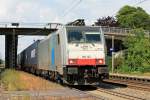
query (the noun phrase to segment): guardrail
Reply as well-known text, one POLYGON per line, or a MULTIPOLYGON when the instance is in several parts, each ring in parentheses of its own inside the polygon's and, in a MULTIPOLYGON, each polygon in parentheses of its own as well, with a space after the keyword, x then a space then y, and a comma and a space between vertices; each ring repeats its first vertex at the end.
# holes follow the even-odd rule
POLYGON ((17 23, 4 22, 0 22, 0 28, 44 28, 57 29, 61 26, 63 25, 59 23, 23 23, 25 22, 17 23))
MULTIPOLYGON (((113 33, 117 34, 121 34, 119 35, 123 34, 126 35, 130 33, 132 30, 133 29, 127 28, 114 27, 102 26, 102 31, 107 34, 107 33, 112 34, 110 33, 115 34, 113 33)), ((146 30, 144 31, 145 35, 146 36, 150 37, 150 31, 146 30)))
POLYGON ((102 26, 102 28, 103 32, 108 33, 115 33, 126 34, 131 32, 131 29, 126 28, 112 27, 102 26))

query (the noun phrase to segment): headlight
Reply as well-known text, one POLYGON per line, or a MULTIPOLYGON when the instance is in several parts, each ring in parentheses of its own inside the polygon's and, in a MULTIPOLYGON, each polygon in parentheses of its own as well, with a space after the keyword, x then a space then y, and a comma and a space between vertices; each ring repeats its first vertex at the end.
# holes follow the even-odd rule
POLYGON ((77 64, 77 60, 75 59, 69 59, 68 62, 70 65, 74 65, 77 64))
POLYGON ((99 65, 104 64, 104 59, 97 59, 96 62, 96 64, 101 64, 99 65))
POLYGON ((78 74, 78 68, 74 67, 69 67, 67 73, 70 74, 78 74))

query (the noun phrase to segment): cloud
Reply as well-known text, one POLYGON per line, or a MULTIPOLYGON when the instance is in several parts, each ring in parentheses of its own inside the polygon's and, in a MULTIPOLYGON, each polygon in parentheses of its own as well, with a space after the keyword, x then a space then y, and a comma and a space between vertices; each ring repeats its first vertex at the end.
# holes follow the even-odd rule
POLYGON ((44 1, 40 0, 7 0, 3 1, 5 0, 0 0, 0 21, 3 22, 1 21, 10 22, 38 22, 36 23, 40 22, 53 21, 53 20, 56 16, 56 15, 55 11, 51 8, 47 6, 43 6, 47 4, 45 4, 41 3, 44 1), (41 5, 42 4, 44 5, 41 5))
MULTIPOLYGON (((140 0, 118 0, 114 1, 110 0, 84 0, 76 6, 72 7, 74 5, 78 2, 80 1, 78 0, 0 0, 0 22, 17 22, 36 23, 43 23, 55 22, 65 23, 81 18, 85 19, 87 24, 91 24, 95 22, 99 17, 106 16, 111 16, 115 15, 120 8, 124 5, 131 4, 129 5, 134 5, 135 3, 139 1, 140 0), (68 13, 64 16, 63 16, 65 12, 66 12, 68 13), (70 11, 68 12, 67 12, 68 10, 70 11)), ((28 38, 30 37, 25 37, 21 39, 20 38, 19 42, 21 45, 19 48, 19 52, 33 42, 34 37, 28 38)), ((137 6, 143 7, 141 8, 145 9, 150 15, 150 1, 147 1, 137 6)), ((3 36, 3 40, 0 35, 0 52, 4 55, 4 38, 3 36)))
MULTIPOLYGON (((76 6, 71 9, 67 14, 67 15, 63 17, 63 14, 67 11, 74 5, 80 1, 78 0, 66 0, 68 1, 62 0, 0 0, 0 21, 5 21, 32 22, 54 22, 59 21, 63 23, 67 23, 69 21, 67 20, 72 20, 76 18, 84 18, 88 20, 92 19, 93 20, 98 18, 99 17, 106 16, 111 15, 109 16, 116 14, 116 13, 123 5, 130 4, 132 5, 136 3, 137 1, 138 0, 134 0, 134 2, 130 0, 117 0, 117 2, 112 2, 112 0, 82 0, 82 2, 76 6)), ((149 4, 150 2, 148 1, 138 5, 144 8, 149 13, 150 13, 149 4)))

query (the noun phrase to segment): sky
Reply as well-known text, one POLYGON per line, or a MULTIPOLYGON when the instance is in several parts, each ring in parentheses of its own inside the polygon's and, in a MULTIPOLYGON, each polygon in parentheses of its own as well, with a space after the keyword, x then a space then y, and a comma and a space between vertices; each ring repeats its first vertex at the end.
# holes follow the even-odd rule
MULTIPOLYGON (((142 0, 0 0, 0 24, 5 22, 9 23, 16 22, 22 23, 20 22, 31 23, 47 23, 54 22, 66 24, 68 22, 81 18, 85 19, 86 24, 90 25, 94 23, 98 18, 105 16, 115 16, 119 9, 125 5, 138 6, 142 7, 146 12, 150 14, 150 0, 148 0, 140 4, 136 5, 139 1, 144 1, 142 0)), ((34 40, 41 39, 46 38, 44 37, 40 36, 36 36, 28 37, 30 36, 25 36, 21 38, 19 38, 18 52, 20 52, 25 48, 31 44, 32 44, 34 40)), ((0 58, 5 58, 5 45, 4 47, 5 42, 5 38, 4 36, 0 36, 0 58)))

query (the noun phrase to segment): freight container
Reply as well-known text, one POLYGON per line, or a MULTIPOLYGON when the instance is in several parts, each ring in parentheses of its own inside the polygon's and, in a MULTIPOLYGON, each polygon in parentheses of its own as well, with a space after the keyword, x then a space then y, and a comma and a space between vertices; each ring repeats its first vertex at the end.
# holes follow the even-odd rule
POLYGON ((41 41, 39 40, 35 42, 26 49, 25 48, 24 55, 25 59, 24 57, 25 61, 25 62, 24 66, 29 67, 31 67, 36 68, 38 63, 38 50, 37 50, 39 42, 41 41))
POLYGON ((17 63, 18 67, 23 66, 24 66, 25 62, 25 50, 22 51, 22 52, 17 55, 17 63))

